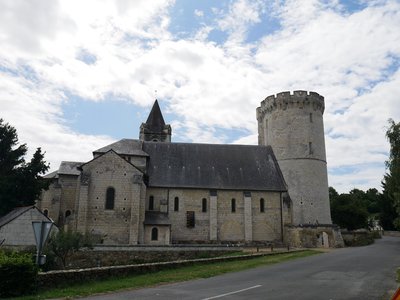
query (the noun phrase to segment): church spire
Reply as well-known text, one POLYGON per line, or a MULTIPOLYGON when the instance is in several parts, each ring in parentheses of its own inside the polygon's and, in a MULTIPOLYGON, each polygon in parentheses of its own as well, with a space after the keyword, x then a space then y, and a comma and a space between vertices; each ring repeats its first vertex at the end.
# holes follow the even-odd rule
POLYGON ((157 99, 156 99, 150 112, 146 122, 141 124, 140 131, 140 140, 145 141, 154 141, 171 142, 171 127, 169 124, 165 124, 164 118, 163 118, 160 107, 158 103, 157 99))
POLYGON ((158 102, 157 98, 154 103, 150 113, 147 119, 146 123, 149 127, 151 129, 154 131, 161 130, 165 126, 165 122, 161 112, 158 102))

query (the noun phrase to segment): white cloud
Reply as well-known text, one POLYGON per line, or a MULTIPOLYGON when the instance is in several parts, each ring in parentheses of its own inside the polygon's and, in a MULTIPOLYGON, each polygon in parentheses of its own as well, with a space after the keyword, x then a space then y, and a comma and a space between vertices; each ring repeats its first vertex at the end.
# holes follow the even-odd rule
POLYGON ((204 12, 201 10, 195 9, 194 12, 195 16, 199 17, 203 17, 204 16, 204 12))
MULTIPOLYGON (((70 129, 63 119, 61 104, 68 101, 65 91, 93 101, 103 101, 107 96, 129 99, 139 105, 150 106, 153 100, 154 90, 158 90, 158 97, 168 103, 168 110, 174 112, 179 119, 176 130, 188 141, 225 143, 228 137, 220 134, 215 128, 248 130, 250 135, 236 138, 235 143, 257 143, 257 125, 254 110, 265 96, 282 91, 302 89, 316 91, 326 97, 325 123, 328 164, 333 169, 357 165, 363 170, 345 176, 330 172, 330 183, 341 191, 354 187, 362 176, 371 187, 379 187, 383 169, 377 166, 384 161, 388 147, 384 137, 384 127, 388 118, 400 119, 398 100, 400 81, 398 66, 400 53, 400 4, 396 1, 366 2, 367 8, 353 14, 346 12, 338 1, 294 0, 272 2, 240 0, 232 1, 227 11, 214 8, 215 22, 203 26, 188 39, 182 41, 169 32, 171 1, 93 1, 62 1, 36 0, 29 2, 17 0, 5 0, 0 3, 0 69, 0 89, 1 116, 17 127, 21 141, 27 142, 30 147, 43 146, 53 164, 62 160, 84 160, 90 158, 91 151, 111 141, 110 137, 83 135, 70 129), (279 20, 281 28, 252 43, 245 43, 246 36, 252 26, 262 23, 267 14, 279 20), (228 33, 228 40, 222 44, 209 41, 208 36, 214 28, 228 33)), ((193 10, 195 15, 207 19, 206 10, 193 10)))
POLYGON ((223 16, 218 22, 219 27, 220 29, 229 33, 229 44, 233 43, 234 44, 243 41, 246 35, 247 30, 250 25, 260 22, 260 15, 263 11, 265 4, 265 2, 257 0, 258 1, 250 0, 238 0, 231 3, 228 13, 223 16))

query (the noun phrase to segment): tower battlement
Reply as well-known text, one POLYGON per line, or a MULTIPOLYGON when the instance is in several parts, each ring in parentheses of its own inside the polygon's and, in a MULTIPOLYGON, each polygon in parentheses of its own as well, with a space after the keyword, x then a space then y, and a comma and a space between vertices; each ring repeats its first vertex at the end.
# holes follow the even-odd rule
POLYGON ((275 110, 284 110, 292 108, 307 109, 311 109, 315 111, 319 111, 323 114, 325 108, 324 101, 324 97, 315 92, 309 92, 301 90, 297 90, 292 93, 288 91, 279 93, 275 95, 271 95, 267 97, 261 102, 261 106, 257 108, 257 119, 259 120, 263 118, 266 113, 270 113, 275 110))

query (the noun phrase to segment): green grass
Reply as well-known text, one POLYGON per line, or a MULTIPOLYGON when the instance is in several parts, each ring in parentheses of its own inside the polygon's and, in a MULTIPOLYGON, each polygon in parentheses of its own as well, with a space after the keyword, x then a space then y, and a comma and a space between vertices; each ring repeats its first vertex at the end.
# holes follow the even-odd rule
POLYGON ((111 278, 106 280, 89 282, 82 284, 72 285, 55 289, 39 292, 37 295, 14 298, 15 299, 22 299, 26 300, 31 299, 68 298, 80 296, 86 296, 99 293, 109 292, 126 289, 133 289, 147 287, 162 284, 210 277, 230 272, 234 272, 265 265, 274 264, 285 261, 321 253, 320 251, 310 250, 272 255, 245 260, 193 265, 179 268, 160 271, 151 273, 120 278, 111 278))
POLYGON ((400 268, 398 268, 396 272, 397 272, 397 280, 396 281, 400 283, 400 268))

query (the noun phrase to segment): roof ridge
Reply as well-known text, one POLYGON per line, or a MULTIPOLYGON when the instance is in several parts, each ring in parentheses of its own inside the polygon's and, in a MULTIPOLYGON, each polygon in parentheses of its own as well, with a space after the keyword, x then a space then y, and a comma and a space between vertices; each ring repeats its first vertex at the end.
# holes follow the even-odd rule
POLYGON ((271 146, 267 145, 260 145, 242 144, 231 144, 213 143, 199 143, 181 142, 170 142, 170 143, 150 141, 144 141, 144 143, 153 144, 162 144, 167 146, 168 145, 177 145, 175 144, 182 145, 203 145, 222 146, 230 146, 249 147, 254 147, 267 148, 271 146))

